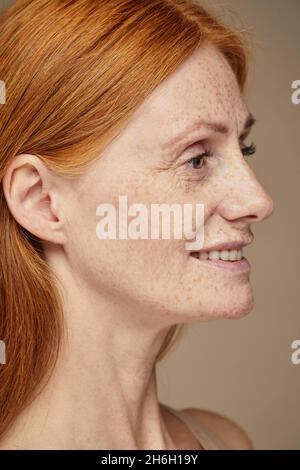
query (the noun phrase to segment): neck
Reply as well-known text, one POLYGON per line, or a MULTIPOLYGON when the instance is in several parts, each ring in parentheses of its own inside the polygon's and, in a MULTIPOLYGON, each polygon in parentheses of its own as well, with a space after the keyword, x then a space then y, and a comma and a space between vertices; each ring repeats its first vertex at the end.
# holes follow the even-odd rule
POLYGON ((67 325, 67 333, 62 343, 58 360, 50 380, 38 397, 25 410, 17 419, 9 438, 18 448, 81 449, 162 449, 175 448, 163 421, 157 393, 155 360, 169 327, 156 328, 152 325, 139 322, 140 316, 128 309, 120 309, 115 302, 102 298, 94 297, 83 287, 80 291, 73 281, 65 275, 64 282, 69 281, 63 290, 65 320, 67 325))

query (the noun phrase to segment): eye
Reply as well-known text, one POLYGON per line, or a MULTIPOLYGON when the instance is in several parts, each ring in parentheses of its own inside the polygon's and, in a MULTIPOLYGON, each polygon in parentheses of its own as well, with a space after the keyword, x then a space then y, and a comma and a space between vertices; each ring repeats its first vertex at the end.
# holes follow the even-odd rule
POLYGON ((241 150, 243 155, 246 156, 250 156, 254 154, 255 154, 256 150, 256 145, 254 143, 250 143, 252 144, 248 146, 242 146, 241 150))
POLYGON ((185 163, 193 169, 198 169, 198 170, 205 166, 205 159, 206 157, 210 157, 212 156, 211 152, 207 151, 204 152, 194 157, 185 163))
MULTIPOLYGON (((210 151, 208 150, 204 152, 195 156, 187 161, 186 160, 186 165, 191 168, 195 170, 201 170, 205 165, 206 158, 214 156, 212 155, 214 154, 210 151)), ((248 146, 241 142, 241 149, 243 156, 250 156, 256 153, 256 146, 253 142, 248 146)))

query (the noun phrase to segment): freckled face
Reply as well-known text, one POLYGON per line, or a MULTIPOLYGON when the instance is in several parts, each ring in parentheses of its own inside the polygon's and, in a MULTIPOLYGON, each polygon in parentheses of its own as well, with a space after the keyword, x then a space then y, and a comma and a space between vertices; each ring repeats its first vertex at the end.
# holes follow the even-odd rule
POLYGON ((141 324, 151 323, 165 325, 181 322, 189 322, 220 318, 237 318, 251 311, 253 302, 249 271, 234 272, 194 258, 185 247, 186 239, 153 240, 149 239, 101 240, 96 236, 96 208, 103 203, 113 204, 118 209, 119 195, 127 195, 127 205, 138 203, 146 206, 150 215, 150 204, 204 204, 204 248, 227 242, 238 241, 249 242, 252 238, 250 223, 262 220, 272 213, 273 202, 260 185, 243 155, 248 131, 245 127, 249 112, 242 98, 235 76, 223 56, 212 45, 205 45, 195 52, 145 100, 118 137, 106 148, 105 152, 75 184, 76 196, 69 205, 70 227, 66 249, 71 263, 81 283, 98 295, 104 295, 122 308, 128 308, 141 324))

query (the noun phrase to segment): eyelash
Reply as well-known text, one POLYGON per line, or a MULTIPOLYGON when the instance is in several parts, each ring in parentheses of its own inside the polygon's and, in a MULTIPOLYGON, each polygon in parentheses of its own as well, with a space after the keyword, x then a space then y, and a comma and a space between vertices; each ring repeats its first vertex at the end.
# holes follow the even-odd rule
MULTIPOLYGON (((214 154, 210 151, 206 151, 201 154, 197 155, 186 162, 188 164, 190 164, 196 161, 197 160, 201 159, 201 161, 205 161, 202 159, 212 157, 213 155, 214 154)), ((242 154, 245 156, 249 156, 253 155, 256 151, 256 145, 253 143, 252 143, 248 146, 244 146, 246 147, 241 148, 242 154)), ((198 169, 202 169, 203 166, 202 166, 198 169)), ((196 169, 198 168, 193 168, 196 169)))

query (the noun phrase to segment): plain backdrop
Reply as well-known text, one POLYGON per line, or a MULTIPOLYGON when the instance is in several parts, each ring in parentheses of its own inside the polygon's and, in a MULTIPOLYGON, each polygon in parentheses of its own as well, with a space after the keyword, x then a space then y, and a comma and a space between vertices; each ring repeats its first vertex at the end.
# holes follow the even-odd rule
MULTIPOLYGON (((300 34, 299 30, 300 0, 235 0, 207 1, 201 3, 212 9, 226 22, 247 30, 252 38, 253 56, 246 98, 250 109, 257 118, 257 123, 251 136, 257 145, 258 151, 250 164, 255 170, 260 181, 275 201, 275 212, 269 220, 253 226, 255 242, 244 251, 252 265, 251 277, 255 296, 255 307, 249 315, 238 321, 228 320, 190 325, 180 340, 166 358, 158 364, 158 384, 160 401, 176 408, 194 407, 210 409, 226 415, 237 421, 250 435, 257 449, 300 449, 300 365, 293 365, 291 361, 291 344, 296 339, 300 339, 299 284, 300 273, 299 240, 300 159, 299 154, 300 119, 300 105, 293 105, 291 99, 293 80, 300 80, 300 34)), ((12 2, 0 0, 1 8, 12 2)))

